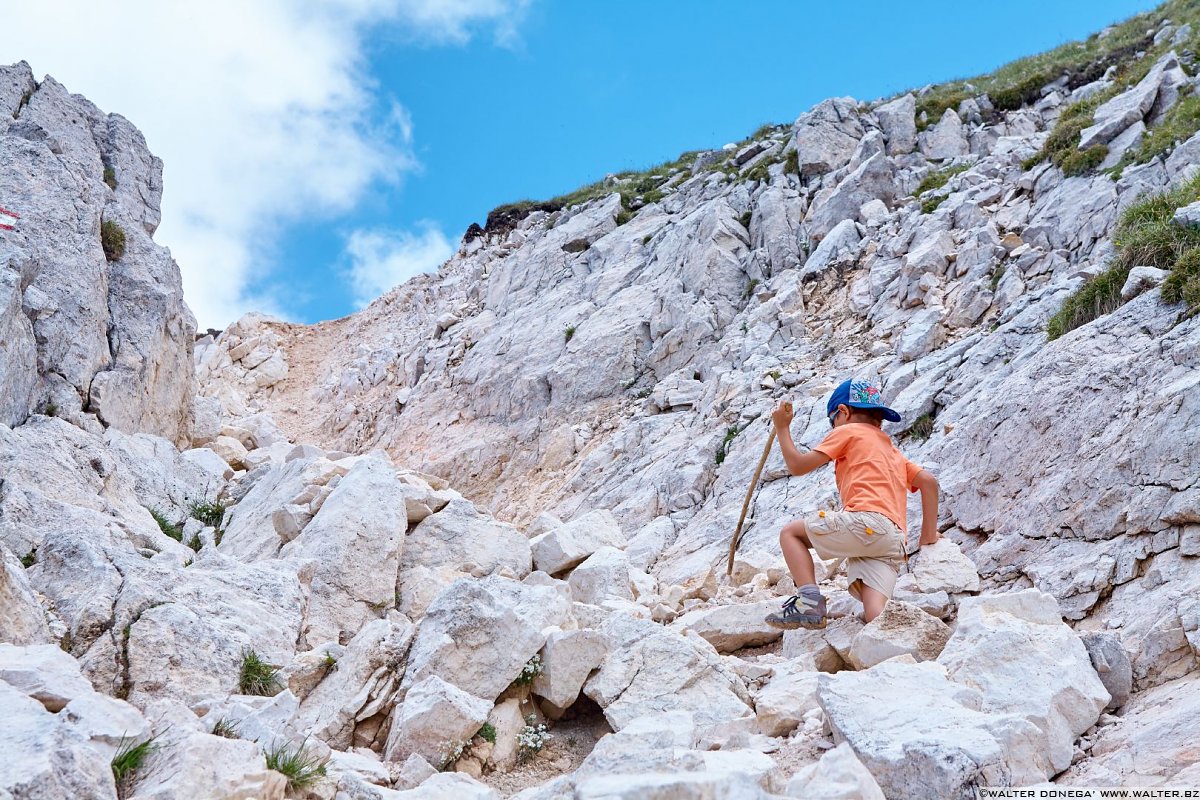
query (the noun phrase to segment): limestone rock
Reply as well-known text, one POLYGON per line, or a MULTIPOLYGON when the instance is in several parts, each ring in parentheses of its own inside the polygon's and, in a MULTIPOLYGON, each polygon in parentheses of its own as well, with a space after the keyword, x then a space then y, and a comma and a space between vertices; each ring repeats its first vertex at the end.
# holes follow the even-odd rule
POLYGON ((1138 266, 1131 269, 1127 278, 1120 292, 1122 300, 1128 301, 1139 294, 1162 283, 1170 275, 1169 271, 1147 266, 1138 266))
POLYGON ((357 462, 341 480, 312 520, 297 537, 282 548, 279 555, 316 561, 304 633, 309 642, 337 641, 341 635, 351 636, 376 615, 376 610, 394 605, 395 581, 407 528, 407 514, 402 496, 395 492, 396 472, 384 457, 371 456, 357 462))
POLYGON ((850 219, 845 219, 835 225, 827 234, 805 262, 801 270, 801 278, 812 280, 832 266, 850 262, 856 257, 861 239, 854 221, 850 219))
POLYGON ((620 549, 625 546, 625 539, 615 519, 608 511, 592 511, 577 518, 559 528, 537 536, 529 541, 533 554, 533 562, 537 569, 552 575, 559 573, 576 566, 601 547, 608 546, 620 549))
POLYGON ((0 640, 17 645, 31 645, 45 643, 51 641, 51 634, 43 611, 26 576, 25 571, 17 557, 0 543, 0 640))
POLYGON ((528 585, 496 577, 489 577, 481 580, 463 579, 455 582, 440 595, 429 608, 413 643, 404 680, 405 687, 431 676, 437 676, 470 694, 490 700, 498 696, 520 674, 523 667, 546 644, 546 629, 553 625, 562 627, 570 617, 569 603, 554 588, 528 585), (493 646, 496 641, 505 642, 503 649, 493 646))
POLYGON ((6 757, 0 761, 0 790, 11 797, 52 798, 116 798, 116 791, 110 764, 101 752, 91 747, 84 736, 46 709, 34 699, 0 681, 0 704, 5 710, 5 725, 0 736, 6 757))
POLYGON ((964 554, 956 543, 946 538, 940 538, 935 544, 921 546, 919 552, 909 558, 909 564, 918 590, 923 593, 932 593, 942 591, 949 593, 978 592, 980 588, 980 578, 974 563, 964 554))
POLYGON ((606 598, 613 597, 633 601, 633 594, 630 581, 630 567, 629 560, 622 551, 613 547, 605 546, 599 549, 571 571, 568 582, 574 601, 600 606, 606 598))
POLYGON ((74 699, 90 694, 94 691, 90 683, 81 673, 78 662, 56 645, 36 645, 24 647, 0 643, 0 680, 17 690, 39 702, 50 712, 58 712, 74 699))
POLYGON ((663 631, 652 623, 632 626, 624 634, 612 626, 619 623, 611 619, 602 630, 614 641, 614 648, 601 667, 585 684, 583 691, 600 705, 614 730, 618 730, 639 716, 654 711, 685 710, 693 714, 698 722, 713 723, 736 719, 750 714, 749 696, 740 678, 727 669, 711 646, 693 633, 685 636, 663 631))
POLYGON ((379 725, 392 708, 403 668, 415 631, 415 627, 403 620, 386 619, 369 623, 362 628, 332 665, 325 665, 323 679, 302 699, 295 726, 312 733, 334 748, 345 749, 358 744, 356 733, 361 727, 363 736, 369 736, 368 745, 374 741, 373 722, 379 725))
POLYGON ((758 730, 767 736, 776 737, 787 736, 803 722, 806 713, 818 707, 816 696, 818 672, 804 669, 807 664, 801 663, 795 667, 785 669, 782 664, 775 668, 775 673, 766 686, 755 695, 755 706, 758 730))
POLYGON ((823 237, 837 226, 847 220, 860 221, 862 206, 875 199, 890 204, 896 195, 892 168, 887 156, 879 151, 851 172, 819 203, 815 204, 806 218, 806 224, 812 237, 823 237))
POLYGON ((849 652, 849 661, 855 669, 866 669, 898 655, 910 654, 918 661, 934 660, 938 657, 951 634, 950 628, 939 619, 910 604, 892 598, 884 607, 882 612, 855 636, 849 652))
POLYGON ((1048 765, 1038 749, 1042 742, 1034 725, 1020 716, 979 711, 983 701, 979 691, 948 680, 944 667, 934 662, 915 664, 887 662, 861 672, 845 671, 819 677, 817 697, 838 742, 845 741, 875 778, 886 797, 899 799, 966 795, 974 785, 1027 785, 1048 778, 1048 765))
POLYGON ((600 666, 608 654, 610 644, 604 634, 590 629, 571 631, 555 631, 549 633, 542 651, 542 668, 530 687, 535 694, 547 700, 556 707, 565 709, 575 701, 589 675, 600 666))
POLYGON ((1039 763, 1047 769, 1046 778, 1070 766, 1075 739, 1094 724, 1110 699, 1079 637, 1064 623, 1055 598, 1034 588, 1018 592, 965 598, 960 604, 956 629, 938 660, 952 679, 980 689, 984 711, 1018 715, 1040 729, 1039 763))
POLYGON ((467 500, 455 500, 419 523, 407 537, 406 552, 403 564, 406 569, 417 565, 450 567, 461 570, 468 566, 491 574, 507 567, 519 578, 529 573, 531 567, 531 542, 515 528, 482 515, 467 500))
POLYGON ((1175 224, 1181 227, 1200 227, 1200 201, 1196 201, 1177 209, 1174 214, 1172 219, 1175 224))
POLYGON ((784 632, 766 625, 763 620, 767 615, 778 611, 779 603, 773 600, 756 603, 724 605, 689 612, 677 618, 671 627, 680 631, 691 630, 712 644, 719 653, 731 653, 743 648, 768 644, 778 640, 784 632))
POLYGON ((1178 67, 1178 59, 1173 51, 1161 57, 1138 84, 1097 107, 1093 114, 1094 124, 1082 131, 1079 149, 1084 150, 1098 144, 1106 144, 1132 124, 1143 119, 1153 107, 1167 72, 1178 67))
POLYGON ((462 773, 439 773, 431 776, 414 789, 392 793, 386 800, 500 800, 497 792, 486 785, 462 773))
POLYGON ((432 674, 414 684, 395 713, 385 753, 388 760, 403 760, 415 753, 434 764, 444 764, 451 760, 458 745, 467 742, 487 719, 492 702, 468 694, 432 674))
POLYGON ((884 800, 884 794, 872 775, 855 755, 850 746, 843 742, 827 752, 815 763, 801 768, 787 784, 786 792, 787 796, 811 800, 884 800))
POLYGON ((915 96, 911 93, 876 107, 873 111, 883 130, 887 141, 887 153, 892 156, 911 152, 915 148, 917 135, 915 119, 916 103, 915 96))
POLYGON ((1094 631, 1083 634, 1081 638, 1088 652, 1092 664, 1105 688, 1112 695, 1106 709, 1118 709, 1128 701, 1132 688, 1132 665, 1128 654, 1122 645, 1118 634, 1094 631))
POLYGON ((962 121, 953 109, 947 108, 938 122, 930 128, 920 134, 918 138, 921 152, 928 158, 934 160, 943 160, 965 155, 969 152, 969 146, 962 121))
POLYGON ((857 105, 852 98, 837 98, 824 101, 799 117, 794 124, 794 141, 801 177, 809 177, 829 172, 843 165, 848 161, 864 132, 857 110, 857 105))
POLYGON ((1108 719, 1110 723, 1099 727, 1089 758, 1074 767, 1060 779, 1061 783, 1072 786, 1120 785, 1188 785, 1188 779, 1194 780, 1195 756, 1191 736, 1192 721, 1200 710, 1200 678, 1192 674, 1147 690, 1133 697, 1124 707, 1120 717, 1108 719), (1192 775, 1184 775, 1190 767, 1192 775))

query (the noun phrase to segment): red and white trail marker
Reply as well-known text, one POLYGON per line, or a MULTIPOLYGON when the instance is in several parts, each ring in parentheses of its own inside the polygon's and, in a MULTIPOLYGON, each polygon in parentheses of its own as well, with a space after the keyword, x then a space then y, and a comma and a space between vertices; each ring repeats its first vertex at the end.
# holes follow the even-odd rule
POLYGON ((19 215, 0 206, 0 229, 7 230, 13 230, 14 226, 13 222, 21 217, 19 215))

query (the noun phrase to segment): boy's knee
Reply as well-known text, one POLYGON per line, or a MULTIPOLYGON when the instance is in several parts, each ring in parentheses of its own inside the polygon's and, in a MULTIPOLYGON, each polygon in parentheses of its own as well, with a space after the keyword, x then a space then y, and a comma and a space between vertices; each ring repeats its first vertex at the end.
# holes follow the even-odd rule
POLYGON ((780 535, 780 540, 791 539, 796 539, 807 542, 806 527, 803 520, 794 520, 787 523, 782 527, 780 535))

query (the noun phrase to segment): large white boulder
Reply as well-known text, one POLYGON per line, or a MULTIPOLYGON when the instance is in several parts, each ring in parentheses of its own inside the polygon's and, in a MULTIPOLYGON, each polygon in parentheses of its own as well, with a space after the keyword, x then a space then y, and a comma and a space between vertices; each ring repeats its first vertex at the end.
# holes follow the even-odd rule
POLYGON ((855 669, 865 669, 899 655, 911 655, 916 661, 926 661, 936 659, 950 637, 951 629, 942 621, 911 604, 893 599, 888 601, 883 610, 877 617, 863 627, 853 639, 849 652, 849 661, 855 669))
POLYGON ((1018 715, 981 712, 983 697, 979 691, 948 679, 945 668, 933 661, 917 664, 890 661, 861 672, 845 671, 819 677, 817 697, 838 742, 845 741, 878 782, 886 797, 899 800, 935 797, 967 797, 973 786, 1025 785, 1045 780, 1052 773, 1041 749, 1045 743, 1036 726, 1018 715))
POLYGON ((5 719, 0 731, 0 747, 5 755, 0 760, 0 795, 16 798, 96 798, 106 800, 117 796, 109 758, 89 744, 87 738, 60 717, 48 711, 36 700, 0 681, 0 708, 4 709, 5 719))
POLYGON ((877 107, 873 111, 883 130, 886 138, 888 155, 897 155, 911 152, 915 148, 917 131, 915 122, 916 98, 911 92, 877 107))
POLYGON ((1169 72, 1178 67, 1178 59, 1173 50, 1161 57, 1139 83, 1102 104, 1093 113, 1094 124, 1083 130, 1078 149, 1083 150, 1098 144, 1106 144, 1131 125, 1143 119, 1151 110, 1169 72))
POLYGON ((884 794, 873 776, 856 756, 850 746, 844 742, 825 753, 817 762, 801 768, 788 782, 786 792, 787 796, 809 800, 885 800, 884 794))
POLYGON ((29 582, 22 564, 12 552, 0 543, 0 640, 18 645, 29 645, 49 642, 52 637, 43 611, 29 582))
POLYGON ((943 591, 949 593, 978 592, 980 587, 980 578, 974 563, 964 554, 956 543, 946 538, 941 538, 933 544, 922 545, 918 553, 909 558, 909 563, 916 585, 920 592, 928 594, 943 591))
POLYGON ((574 601, 600 606, 607 598, 616 598, 630 601, 634 600, 630 577, 630 565, 629 560, 622 551, 614 547, 604 546, 599 549, 571 571, 567 581, 574 601))
POLYGON ((681 632, 691 630, 706 640, 720 653, 727 654, 743 648, 765 645, 778 640, 784 634, 781 630, 767 625, 764 621, 766 616, 779 610, 779 603, 774 600, 760 602, 712 606, 685 613, 672 623, 671 628, 681 632))
POLYGON ((530 585, 492 576, 481 580, 463 579, 455 582, 440 595, 428 609, 410 651, 403 684, 406 688, 430 676, 437 676, 476 697, 494 699, 518 677, 526 663, 544 646, 550 626, 567 627, 570 616, 570 603, 553 587, 530 585))
MULTIPOLYGON (((860 221, 861 217, 861 208, 870 201, 880 201, 890 205, 896 194, 891 163, 883 152, 877 152, 854 169, 826 196, 818 198, 805 220, 811 237, 823 237, 844 220, 860 221)), ((879 136, 878 132, 868 135, 879 136)))
POLYGON ((48 711, 58 712, 74 699, 94 692, 92 685, 82 674, 78 662, 56 645, 36 645, 24 647, 0 643, 0 680, 42 704, 48 711))
POLYGON ((1038 764, 1047 769, 1046 778, 1070 766, 1076 738, 1096 722, 1110 698, 1080 638, 1064 622, 1054 597, 1033 588, 1017 592, 966 598, 960 605, 956 629, 938 660, 953 680, 978 689, 982 695, 982 711, 1016 715, 1034 724, 1041 731, 1038 764))
POLYGON ((531 686, 533 693, 545 699, 558 708, 565 709, 575 701, 588 677, 604 660, 608 655, 610 644, 606 636, 601 632, 589 629, 570 631, 553 631, 549 633, 541 653, 541 671, 535 678, 531 686))
POLYGON ((534 566, 539 570, 553 575, 575 567, 602 547, 607 546, 623 549, 626 541, 616 520, 609 511, 597 510, 582 515, 558 528, 534 537, 529 543, 532 548, 534 566))
POLYGON ((377 618, 379 611, 395 605, 395 584, 408 523, 404 500, 396 489, 396 471, 384 455, 372 455, 357 462, 341 480, 312 520, 296 538, 282 548, 280 557, 313 560, 315 565, 304 630, 305 638, 312 644, 352 637, 366 622, 377 618))
POLYGON ((440 510, 424 518, 408 536, 402 565, 405 570, 420 566, 431 568, 448 568, 467 573, 494 573, 506 568, 516 577, 522 577, 530 571, 532 563, 530 543, 517 528, 482 514, 467 500, 457 499, 451 501, 440 510))
POLYGON ((847 97, 825 100, 800 116, 794 124, 794 143, 801 177, 807 178, 832 171, 847 163, 864 133, 855 100, 847 97))
POLYGON ((443 765, 451 761, 459 746, 469 741, 487 719, 493 702, 469 694, 432 675, 423 679, 410 688, 393 715, 392 726, 385 750, 386 759, 393 761, 401 761, 416 753, 434 765, 443 765))
POLYGON ((400 680, 399 668, 403 663, 415 632, 413 624, 394 616, 385 620, 377 620, 364 626, 334 662, 325 666, 323 678, 302 700, 296 722, 298 728, 308 731, 336 749, 370 745, 384 717, 391 711, 394 696, 400 680))
POLYGON ((682 635, 662 630, 658 625, 615 614, 605 623, 603 630, 615 645, 601 667, 585 684, 583 691, 601 707, 614 730, 618 730, 639 716, 654 711, 662 712, 680 710, 692 713, 700 725, 724 722, 751 715, 750 698, 741 678, 727 668, 711 645, 692 632, 682 635))
POLYGON ((754 699, 758 730, 765 735, 775 737, 788 736, 803 720, 806 713, 818 707, 816 692, 819 673, 811 668, 811 661, 803 660, 797 662, 786 662, 774 666, 774 673, 767 684, 755 694, 754 699))
POLYGON ((938 122, 920 134, 918 139, 921 152, 930 160, 943 160, 965 155, 969 152, 969 144, 963 123, 956 112, 952 108, 947 108, 938 122))

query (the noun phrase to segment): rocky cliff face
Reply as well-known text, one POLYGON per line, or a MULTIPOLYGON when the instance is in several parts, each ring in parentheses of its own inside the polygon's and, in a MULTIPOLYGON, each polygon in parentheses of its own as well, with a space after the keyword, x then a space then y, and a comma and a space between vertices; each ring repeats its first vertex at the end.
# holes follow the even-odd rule
POLYGON ((0 364, 0 423, 18 426, 34 411, 53 410, 57 416, 95 430, 110 426, 129 432, 150 432, 183 444, 187 442, 193 381, 190 350, 196 324, 183 299, 179 272, 168 251, 151 240, 160 219, 162 162, 151 155, 140 132, 124 117, 104 113, 51 78, 36 84, 27 63, 0 68, 0 206, 21 215, 15 230, 0 233, 0 330, 4 331, 3 360, 0 364), (106 225, 110 236, 121 239, 119 259, 102 246, 106 225))
MULTIPOLYGON (((498 210, 437 273, 411 280, 352 317, 306 327, 252 315, 194 346, 172 263, 152 243, 155 163, 140 145, 126 144, 115 196, 82 166, 49 216, 92 196, 130 231, 126 258, 105 262, 91 210, 43 231, 78 246, 74 256, 33 246, 38 218, 0 243, 50 269, 99 269, 105 289, 11 266, 17 309, 3 318, 38 361, 5 360, 0 376, 20 399, 0 433, 0 689, 15 721, 0 733, 0 787, 37 796, 409 798, 971 797, 975 785, 1186 783, 1199 774, 1189 734, 1200 694, 1196 555, 1200 555, 1200 323, 1152 265, 1138 262, 1074 329, 1050 340, 1047 322, 1128 252, 1123 214, 1158 193, 1159 236, 1186 241, 1200 142, 1194 130, 1148 158, 1140 148, 1172 122, 1195 82, 1188 28, 1157 15, 1122 26, 1094 61, 1009 87, 934 89, 870 105, 836 98, 730 149, 693 155, 648 174, 615 176, 566 200, 498 210), (884 614, 865 626, 834 563, 817 562, 833 618, 826 630, 780 633, 761 622, 793 588, 775 542, 783 521, 837 502, 828 473, 792 478, 772 454, 730 580, 723 559, 776 400, 794 399, 796 440, 812 445, 825 434, 824 397, 844 376, 876 372, 905 421, 889 432, 942 482, 941 541, 912 557, 884 614), (58 319, 106 319, 114 349, 66 338, 35 305, 54 285, 58 319), (108 764, 124 745, 153 737, 156 750, 116 782, 108 764), (68 346, 100 348, 86 388, 67 380, 68 346), (325 775, 282 774, 281 753, 324 764, 325 775), (114 277, 133 255, 145 283, 114 277), (60 418, 33 413, 49 398, 60 418)), ((109 120, 47 78, 15 120, 38 102, 109 120)), ((49 144, 5 163, 2 187, 60 156, 49 144)))

